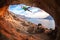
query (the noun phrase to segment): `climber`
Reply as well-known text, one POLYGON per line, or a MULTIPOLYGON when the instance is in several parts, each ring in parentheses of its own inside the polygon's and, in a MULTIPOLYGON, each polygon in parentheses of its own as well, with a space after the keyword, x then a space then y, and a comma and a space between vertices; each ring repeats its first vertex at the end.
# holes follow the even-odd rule
POLYGON ((33 12, 28 9, 32 7, 22 6, 22 10, 23 9, 26 11, 27 10, 31 12, 33 12))

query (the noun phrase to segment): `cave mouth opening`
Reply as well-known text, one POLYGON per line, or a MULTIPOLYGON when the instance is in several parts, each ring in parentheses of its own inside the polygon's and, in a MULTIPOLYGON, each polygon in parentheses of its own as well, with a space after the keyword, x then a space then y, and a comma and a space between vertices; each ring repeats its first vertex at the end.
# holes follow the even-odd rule
POLYGON ((53 29, 54 31, 55 27, 55 23, 54 19, 50 14, 39 8, 38 7, 28 6, 24 4, 20 4, 16 5, 10 5, 8 9, 11 13, 12 12, 17 15, 20 16, 26 20, 33 23, 39 25, 37 24, 42 24, 44 26, 49 29, 53 29))

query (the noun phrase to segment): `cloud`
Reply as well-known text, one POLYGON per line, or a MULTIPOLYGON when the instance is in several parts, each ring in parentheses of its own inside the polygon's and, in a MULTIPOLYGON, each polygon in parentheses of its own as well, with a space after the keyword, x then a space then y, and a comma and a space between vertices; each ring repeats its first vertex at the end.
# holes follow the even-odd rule
POLYGON ((46 17, 50 15, 44 11, 40 11, 36 13, 32 13, 28 11, 26 11, 26 16, 25 14, 26 17, 35 18, 46 18, 46 17))
POLYGON ((17 5, 10 5, 9 10, 10 11, 16 14, 23 15, 27 17, 34 18, 45 18, 50 15, 46 12, 40 9, 41 8, 33 7, 32 7, 28 9, 31 11, 33 12, 26 11, 25 11, 20 7, 24 5, 25 4, 21 4, 17 5))

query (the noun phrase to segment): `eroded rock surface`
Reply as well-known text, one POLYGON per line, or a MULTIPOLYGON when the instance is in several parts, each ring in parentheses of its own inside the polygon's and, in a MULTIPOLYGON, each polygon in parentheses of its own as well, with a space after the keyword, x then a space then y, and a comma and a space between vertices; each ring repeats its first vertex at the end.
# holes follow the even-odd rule
POLYGON ((15 14, 14 14, 10 12, 8 12, 3 16, 5 17, 0 17, 0 40, 49 40, 49 37, 45 34, 44 33, 40 34, 31 34, 27 32, 28 28, 30 27, 33 31, 30 32, 33 32, 35 30, 31 28, 36 28, 37 25, 36 25, 32 23, 28 22, 20 17, 19 19, 15 14))

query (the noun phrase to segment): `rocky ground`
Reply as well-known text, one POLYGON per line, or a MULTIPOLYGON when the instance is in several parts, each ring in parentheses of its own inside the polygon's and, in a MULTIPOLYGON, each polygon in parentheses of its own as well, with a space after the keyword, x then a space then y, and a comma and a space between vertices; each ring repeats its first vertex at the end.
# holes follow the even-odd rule
POLYGON ((14 14, 10 12, 7 12, 4 17, 0 17, 0 40, 49 40, 49 37, 44 33, 35 33, 35 30, 37 30, 36 27, 38 26, 34 24, 23 19, 21 17, 19 18, 14 14), (28 30, 29 30, 29 31, 28 32, 28 30), (30 34, 30 32, 31 32, 31 33, 30 34))

